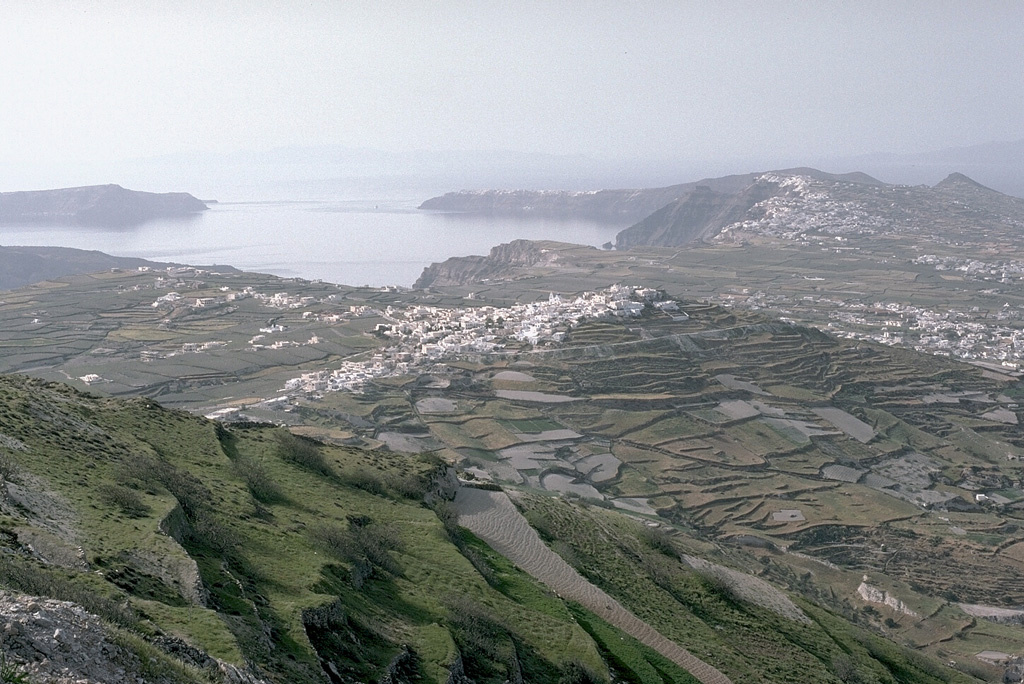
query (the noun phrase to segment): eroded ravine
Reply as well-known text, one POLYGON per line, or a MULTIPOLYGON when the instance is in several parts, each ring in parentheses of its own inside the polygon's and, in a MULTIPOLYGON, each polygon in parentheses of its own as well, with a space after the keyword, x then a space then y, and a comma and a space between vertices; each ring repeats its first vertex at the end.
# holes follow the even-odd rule
POLYGON ((704 684, 732 684, 725 675, 667 638, 629 611, 612 597, 588 581, 558 555, 547 547, 504 492, 498 492, 464 487, 459 490, 455 500, 460 523, 526 572, 549 587, 563 598, 577 601, 609 623, 624 631, 691 673, 704 684))

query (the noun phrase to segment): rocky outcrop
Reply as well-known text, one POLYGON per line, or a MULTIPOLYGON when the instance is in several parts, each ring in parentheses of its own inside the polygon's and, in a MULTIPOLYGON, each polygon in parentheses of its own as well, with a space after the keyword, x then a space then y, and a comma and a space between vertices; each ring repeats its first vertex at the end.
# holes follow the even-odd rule
POLYGON ((515 240, 492 248, 488 256, 478 256, 456 257, 426 267, 421 275, 413 285, 414 289, 423 289, 433 286, 455 286, 505 277, 512 269, 557 264, 559 248, 571 247, 563 243, 543 241, 515 240))
POLYGON ((430 487, 424 497, 424 502, 429 506, 439 502, 450 501, 454 499, 460 485, 455 468, 447 465, 443 465, 438 467, 430 477, 430 487))
POLYGON ((130 565, 143 572, 155 576, 181 596, 187 602, 194 605, 207 606, 209 599, 209 592, 203 584, 199 569, 195 561, 180 544, 190 533, 188 521, 180 505, 176 505, 160 523, 159 529, 166 539, 165 548, 159 553, 138 549, 125 554, 125 559, 130 565))
POLYGON ((8 660, 7 664, 27 673, 29 680, 76 684, 135 682, 141 674, 142 664, 138 657, 110 639, 99 618, 72 603, 34 597, 7 591, 0 591, 0 618, 2 622, 2 649, 8 660))
POLYGON ((0 511, 17 522, 13 529, 20 551, 46 564, 79 570, 88 569, 77 526, 75 513, 65 499, 46 485, 45 481, 23 470, 18 470, 10 479, 0 474, 0 511))
POLYGON ((1024 658, 1018 657, 1009 661, 1003 675, 1002 682, 1005 684, 1019 684, 1024 681, 1024 658))
MULTIPOLYGON (((154 670, 148 654, 143 656, 131 645, 132 641, 105 624, 96 616, 74 603, 31 596, 12 591, 0 590, 0 649, 4 653, 6 667, 27 676, 27 681, 55 684, 110 684, 166 681, 164 677, 151 675, 154 670)), ((205 671, 211 680, 228 684, 268 684, 264 680, 245 669, 220 661, 179 639, 170 637, 157 637, 151 644, 178 661, 205 671)))
POLYGON ((449 674, 444 684, 474 684, 473 680, 469 678, 465 675, 464 664, 461 654, 457 654, 455 658, 448 668, 449 674))
MULTIPOLYGON (((316 653, 324 674, 332 684, 346 684, 367 681, 365 672, 360 673, 356 661, 352 657, 351 647, 368 638, 376 640, 379 648, 384 644, 379 635, 369 636, 348 614, 339 598, 326 604, 304 609, 302 613, 302 625, 310 644, 316 653)), ((380 684, 409 684, 420 681, 420 659, 417 653, 406 644, 390 644, 398 650, 375 680, 380 684)))
POLYGON ((134 226, 154 219, 185 217, 206 210, 208 205, 187 193, 154 193, 129 190, 117 185, 104 185, 48 190, 0 193, 0 223, 34 223, 106 226, 134 226))
POLYGON ((883 590, 868 584, 865 577, 864 581, 858 586, 857 593, 864 601, 886 606, 896 612, 918 618, 918 614, 909 608, 903 601, 883 590))
POLYGON ((418 669, 418 657, 408 646, 403 645, 399 653, 395 655, 386 667, 384 672, 378 680, 378 684, 411 684, 416 681, 420 681, 418 669))

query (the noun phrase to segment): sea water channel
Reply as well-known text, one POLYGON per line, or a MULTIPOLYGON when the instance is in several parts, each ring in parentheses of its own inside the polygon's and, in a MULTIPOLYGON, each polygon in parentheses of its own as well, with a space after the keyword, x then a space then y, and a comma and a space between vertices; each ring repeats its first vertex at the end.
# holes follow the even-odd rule
POLYGON ((455 256, 487 254, 492 246, 516 239, 554 240, 597 246, 614 240, 617 232, 625 227, 580 220, 525 219, 426 212, 416 209, 419 200, 366 200, 242 202, 212 203, 209 210, 188 219, 153 221, 133 228, 109 228, 74 226, 0 225, 0 246, 57 246, 96 250, 114 255, 195 265, 225 264, 244 270, 351 285, 411 285, 427 265, 455 256))

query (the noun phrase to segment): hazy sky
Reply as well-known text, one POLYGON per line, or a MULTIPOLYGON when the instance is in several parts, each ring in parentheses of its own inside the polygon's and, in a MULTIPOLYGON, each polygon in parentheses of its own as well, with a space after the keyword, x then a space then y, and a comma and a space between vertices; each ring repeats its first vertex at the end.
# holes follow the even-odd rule
POLYGON ((450 0, 304 1, 103 1, 3 0, 0 15, 0 163, 64 164, 199 150, 226 151, 324 143, 395 150, 510 150, 603 157, 706 158, 910 152, 1024 137, 1024 2, 942 1, 645 1, 587 2, 580 0, 461 2, 450 0))

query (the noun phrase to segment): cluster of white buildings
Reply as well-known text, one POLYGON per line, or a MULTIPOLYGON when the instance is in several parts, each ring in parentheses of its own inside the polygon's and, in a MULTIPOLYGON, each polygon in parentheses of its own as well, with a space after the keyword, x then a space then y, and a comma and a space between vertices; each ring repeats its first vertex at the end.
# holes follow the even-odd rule
POLYGON ((275 340, 271 342, 266 342, 266 335, 257 335, 249 340, 249 347, 251 351, 256 351, 262 349, 270 349, 275 350, 290 347, 295 347, 319 344, 321 340, 318 336, 314 334, 306 342, 291 340, 275 340))
POLYGON ((635 317, 641 314, 648 303, 667 311, 677 310, 678 306, 655 289, 616 285, 600 292, 588 292, 571 299, 552 293, 546 301, 502 307, 446 308, 420 305, 404 308, 388 307, 380 314, 386 322, 377 326, 376 334, 392 339, 392 345, 365 362, 346 361, 336 370, 308 373, 287 382, 285 389, 312 393, 337 390, 359 391, 372 379, 383 376, 407 374, 411 368, 461 354, 494 352, 503 349, 511 340, 536 345, 562 342, 568 331, 583 321, 611 317, 635 317))
POLYGON ((720 242, 740 242, 745 234, 783 239, 808 244, 813 241, 831 247, 845 243, 844 234, 870 235, 887 230, 892 227, 892 219, 867 211, 861 202, 838 200, 828 191, 838 184, 831 182, 821 181, 802 175, 782 176, 775 174, 763 174, 754 182, 766 184, 777 184, 784 192, 757 203, 751 211, 761 217, 725 226, 713 240, 720 242))
POLYGON ((381 377, 407 374, 411 364, 407 361, 399 361, 389 354, 389 359, 381 355, 375 355, 373 360, 365 362, 343 361, 339 368, 329 371, 318 371, 306 373, 287 381, 284 387, 285 391, 301 391, 307 393, 317 393, 338 391, 361 392, 371 380, 381 377))
POLYGON ((298 309, 317 302, 316 298, 309 296, 298 296, 283 292, 275 293, 270 295, 257 292, 251 286, 239 291, 232 291, 227 287, 220 288, 223 295, 215 297, 185 297, 175 290, 157 298, 151 305, 155 308, 172 308, 176 306, 185 305, 197 308, 203 308, 215 305, 233 302, 244 299, 251 298, 261 302, 265 307, 277 309, 298 309))
POLYGON ((872 341, 892 346, 907 346, 922 352, 996 364, 1009 369, 1024 368, 1024 311, 1005 304, 997 310, 985 312, 973 307, 969 310, 935 310, 903 303, 847 301, 825 296, 805 295, 795 298, 783 295, 745 289, 735 293, 722 293, 713 299, 725 307, 740 306, 753 310, 770 310, 781 315, 784 321, 815 325, 826 315, 829 320, 828 331, 840 337, 872 341))
POLYGON ((955 271, 960 273, 965 280, 995 281, 1005 284, 1018 282, 1024 278, 1024 262, 1013 260, 1004 260, 989 262, 961 257, 949 256, 944 257, 928 254, 915 258, 912 263, 933 265, 936 270, 943 271, 955 271))
POLYGON ((830 318, 842 324, 842 329, 833 330, 842 337, 871 340, 885 344, 909 346, 918 351, 955 357, 960 359, 993 363, 1015 370, 1024 364, 1024 330, 1007 325, 1006 321, 1022 318, 1021 313, 1006 306, 999 313, 987 316, 998 321, 992 325, 984 321, 979 311, 937 311, 900 303, 872 304, 847 303, 844 310, 830 312, 830 318))
MULTIPOLYGON (((713 299, 726 306, 742 306, 752 309, 768 309, 783 315, 785 320, 813 323, 827 315, 829 331, 843 337, 911 347, 918 351, 998 364, 1006 368, 1024 367, 1024 332, 1020 328, 1024 312, 1005 304, 999 311, 934 310, 902 303, 847 300, 810 295, 791 297, 784 294, 745 291, 719 293, 713 299)), ((901 196, 913 193, 913 188, 892 187, 860 188, 858 201, 837 200, 843 184, 796 175, 763 174, 756 182, 777 184, 784 192, 757 204, 751 214, 759 217, 725 227, 716 239, 721 242, 740 242, 755 236, 816 245, 831 251, 857 249, 848 245, 851 236, 924 231, 929 227, 915 224, 911 213, 902 218, 898 226, 891 210, 901 196)), ((931 265, 938 271, 948 271, 962 279, 1007 284, 1024 282, 1024 262, 1010 259, 986 261, 973 258, 924 254, 913 259, 911 263, 931 265)), ((997 289, 983 291, 996 296, 997 289)), ((943 241, 932 234, 929 239, 943 241)))
POLYGON ((489 306, 449 309, 436 307, 418 306, 399 310, 389 307, 383 314, 390 324, 378 325, 378 332, 434 360, 447 354, 474 351, 488 352, 504 346, 502 340, 508 338, 533 345, 562 342, 568 330, 582 321, 614 316, 631 317, 640 315, 646 303, 663 299, 659 291, 648 288, 615 285, 600 292, 588 292, 571 299, 552 293, 546 301, 501 307, 489 306))
MULTIPOLYGON (((227 346, 228 343, 224 341, 208 341, 206 342, 198 342, 184 343, 180 349, 180 353, 199 353, 227 346)), ((174 356, 173 352, 167 356, 174 356)))
POLYGON ((298 309, 316 302, 316 298, 309 296, 300 296, 292 295, 286 292, 282 292, 269 295, 259 293, 251 292, 251 288, 246 288, 248 294, 265 305, 270 308, 283 309, 298 309))
POLYGON ((225 286, 219 289, 226 294, 216 297, 185 297, 175 290, 159 297, 150 305, 154 308, 172 309, 178 306, 187 306, 195 308, 202 308, 235 301, 251 297, 267 297, 255 293, 251 287, 246 287, 244 291, 234 292, 225 286))
POLYGON ((162 270, 154 271, 149 267, 140 267, 136 270, 141 273, 151 272, 155 274, 159 273, 164 275, 156 275, 153 282, 153 289, 166 289, 170 288, 187 289, 197 289, 203 284, 194 278, 209 272, 198 268, 187 266, 182 267, 170 267, 162 270), (186 277, 193 278, 193 280, 182 280, 186 277))
POLYGON ((184 298, 178 292, 173 291, 157 298, 151 305, 154 308, 172 308, 184 298))

